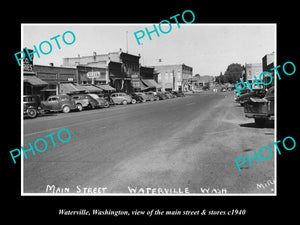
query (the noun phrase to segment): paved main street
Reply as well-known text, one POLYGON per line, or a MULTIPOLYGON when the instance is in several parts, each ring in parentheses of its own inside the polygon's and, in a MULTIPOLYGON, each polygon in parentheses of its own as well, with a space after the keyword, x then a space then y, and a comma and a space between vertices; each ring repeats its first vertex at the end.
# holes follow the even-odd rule
POLYGON ((274 178, 274 157, 267 161, 261 160, 260 164, 253 160, 253 167, 249 167, 248 163, 244 164, 240 173, 235 164, 234 159, 248 154, 252 156, 254 150, 258 151, 261 147, 270 145, 274 140, 274 127, 257 128, 253 119, 245 118, 243 108, 234 102, 232 93, 219 93, 205 92, 184 97, 140 104, 122 106, 116 106, 106 109, 89 110, 80 112, 50 114, 32 119, 24 119, 24 148, 28 149, 28 142, 34 143, 37 138, 43 138, 50 133, 58 131, 62 128, 67 128, 71 133, 71 140, 66 143, 62 143, 54 136, 57 146, 53 147, 50 138, 47 138, 48 148, 44 153, 36 152, 35 157, 28 151, 28 159, 24 159, 24 193, 45 193, 47 185, 53 185, 57 188, 69 188, 71 193, 78 191, 78 184, 82 192, 84 187, 106 187, 106 193, 129 193, 128 187, 135 188, 157 188, 188 189, 190 193, 210 193, 214 189, 226 189, 227 194, 244 193, 272 193, 273 186, 262 188, 257 188, 257 184, 263 184, 274 178))

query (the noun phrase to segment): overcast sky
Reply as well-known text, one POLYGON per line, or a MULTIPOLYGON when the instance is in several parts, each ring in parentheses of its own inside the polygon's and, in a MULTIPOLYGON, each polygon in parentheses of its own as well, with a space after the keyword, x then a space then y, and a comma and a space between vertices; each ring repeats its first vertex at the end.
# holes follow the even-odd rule
MULTIPOLYGON (((226 25, 216 24, 181 24, 179 29, 175 22, 172 26, 172 30, 167 34, 160 33, 158 38, 155 32, 151 34, 152 40, 149 40, 147 35, 139 41, 143 44, 139 46, 133 33, 139 30, 145 30, 146 26, 150 32, 153 28, 153 24, 78 24, 23 24, 23 46, 33 50, 33 44, 38 48, 41 41, 50 41, 53 48, 51 53, 47 55, 40 54, 40 59, 36 55, 34 59, 34 64, 43 65, 48 65, 52 62, 56 66, 61 66, 63 57, 75 57, 79 54, 82 56, 92 55, 94 51, 98 54, 104 54, 117 51, 121 48, 125 53, 127 49, 126 42, 126 32, 128 32, 128 53, 136 55, 140 52, 141 56, 140 62, 145 66, 165 64, 176 64, 183 63, 189 66, 193 67, 193 74, 208 75, 216 76, 225 71, 228 65, 232 63, 240 63, 240 64, 261 62, 263 56, 276 50, 275 48, 276 40, 276 27, 272 24, 230 24, 226 25), (72 31, 76 37, 76 41, 71 45, 67 45, 61 40, 62 34, 66 31, 72 31), (54 40, 49 39, 60 34, 58 40, 62 49, 58 49, 54 40), (162 58, 162 62, 157 61, 162 58)), ((43 45, 44 51, 47 51, 47 44, 43 45)), ((168 30, 168 25, 165 26, 162 30, 168 30)), ((69 35, 65 37, 71 39, 69 35)))

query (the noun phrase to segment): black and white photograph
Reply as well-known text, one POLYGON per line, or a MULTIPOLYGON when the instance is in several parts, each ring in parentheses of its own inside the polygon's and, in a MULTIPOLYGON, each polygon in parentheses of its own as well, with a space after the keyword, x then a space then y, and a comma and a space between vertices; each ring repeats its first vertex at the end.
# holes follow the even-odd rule
MULTIPOLYGON (((276 101, 276 80, 266 74, 259 76, 263 71, 267 71, 276 66, 276 24, 178 24, 164 22, 158 25, 148 24, 22 24, 22 52, 16 55, 19 61, 23 61, 23 123, 22 194, 27 195, 220 195, 276 195, 276 166, 273 154, 266 149, 259 152, 261 148, 275 142, 274 124, 276 101)), ((12 154, 17 157, 17 151, 12 154)))
POLYGON ((5 198, 3 215, 9 219, 21 218, 34 224, 46 221, 58 223, 131 224, 218 224, 219 220, 224 224, 257 223, 272 222, 284 218, 292 221, 297 215, 297 207, 292 203, 296 196, 298 163, 297 150, 297 110, 298 84, 296 76, 298 63, 296 6, 287 2, 278 3, 272 2, 209 2, 205 4, 198 2, 193 7, 184 2, 168 4, 149 2, 110 2, 106 5, 102 2, 80 2, 36 3, 27 1, 8 8, 10 12, 3 15, 2 68, 2 115, 4 164, 2 187, 5 198))

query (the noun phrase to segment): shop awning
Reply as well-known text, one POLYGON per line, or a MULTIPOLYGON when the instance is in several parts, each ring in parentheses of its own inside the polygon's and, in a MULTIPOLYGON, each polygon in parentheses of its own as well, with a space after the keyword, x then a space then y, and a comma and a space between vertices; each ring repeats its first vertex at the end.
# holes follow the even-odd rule
MULTIPOLYGON (((144 83, 140 81, 140 86, 142 91, 147 90, 149 87, 148 87, 143 84, 144 83)), ((152 87, 150 87, 150 88, 151 88, 152 87)))
POLYGON ((27 82, 34 86, 47 86, 48 84, 48 83, 44 81, 33 75, 24 75, 23 78, 23 82, 27 82))
POLYGON ((102 84, 104 85, 96 85, 103 90, 108 91, 115 91, 116 89, 107 84, 102 84))
POLYGON ((148 85, 148 88, 152 87, 159 88, 157 89, 162 88, 162 86, 158 84, 155 80, 151 79, 142 79, 142 81, 147 87, 148 85))
POLYGON ((60 87, 59 87, 61 95, 63 93, 68 94, 75 93, 84 92, 87 90, 79 86, 77 86, 72 83, 60 83, 60 87))
POLYGON ((100 92, 103 90, 98 87, 93 85, 86 84, 88 85, 77 85, 76 87, 80 86, 78 87, 82 88, 86 90, 86 92, 90 93, 95 92, 100 92))

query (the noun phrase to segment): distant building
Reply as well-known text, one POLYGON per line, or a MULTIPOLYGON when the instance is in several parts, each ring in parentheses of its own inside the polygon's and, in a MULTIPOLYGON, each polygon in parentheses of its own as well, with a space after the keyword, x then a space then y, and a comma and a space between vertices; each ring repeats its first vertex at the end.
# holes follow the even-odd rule
MULTIPOLYGON (((267 86, 268 88, 274 86, 275 79, 274 74, 274 70, 271 71, 270 69, 274 68, 274 59, 275 55, 273 51, 272 53, 268 54, 265 55, 262 59, 262 67, 263 71, 267 71, 271 73, 273 79, 271 83, 267 86)), ((267 84, 268 83, 269 83, 271 79, 269 75, 268 74, 264 74, 263 77, 263 82, 267 84)), ((264 87, 266 87, 265 85, 264 87)))
MULTIPOLYGON (((262 67, 262 63, 252 63, 250 64, 245 64, 245 71, 246 79, 248 79, 249 83, 251 83, 255 81, 254 76, 256 77, 259 82, 259 77, 260 75, 263 71, 262 67)), ((253 88, 257 88, 258 86, 257 84, 253 84, 252 86, 253 88)))
POLYGON ((176 64, 174 65, 158 65, 154 66, 155 70, 158 74, 157 75, 157 80, 158 84, 162 86, 162 91, 169 91, 173 90, 178 91, 192 91, 192 82, 193 68, 184 64, 176 64))

